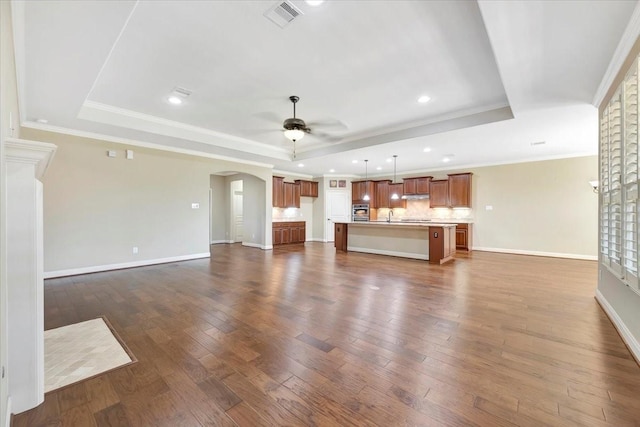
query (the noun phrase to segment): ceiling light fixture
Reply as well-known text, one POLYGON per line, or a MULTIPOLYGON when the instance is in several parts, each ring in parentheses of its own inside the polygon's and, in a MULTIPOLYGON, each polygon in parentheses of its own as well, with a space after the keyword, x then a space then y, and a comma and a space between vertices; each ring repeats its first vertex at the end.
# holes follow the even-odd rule
POLYGON ((318 6, 325 2, 323 1, 325 0, 305 0, 306 3, 311 6, 318 6))
POLYGON ((382 170, 382 168, 383 167, 379 166, 375 169, 380 170, 382 170))
MULTIPOLYGON (((396 178, 396 171, 397 155, 393 155, 394 165, 394 174, 392 184, 395 184, 396 178)), ((390 198, 393 200, 397 200, 399 199, 399 195, 398 194, 395 190, 396 187, 394 185, 394 191, 390 198)))
POLYGON ((358 162, 357 158, 356 160, 352 160, 353 165, 354 164, 357 164, 358 162))
POLYGON ((432 99, 430 97, 426 95, 423 95, 418 98, 418 102, 423 104, 428 102, 432 99))
POLYGON ((334 173, 335 171, 335 169, 330 169, 329 171, 330 173, 334 173))
POLYGON ((168 102, 174 105, 179 105, 183 102, 181 98, 177 96, 169 96, 167 100, 168 100, 168 102))
POLYGON ((388 163, 392 162, 392 159, 391 158, 387 158, 386 161, 388 163))
POLYGON ((369 201, 370 199, 370 197, 366 191, 366 187, 368 187, 367 183, 368 185, 368 160, 364 160, 365 164, 365 195, 364 193, 363 200, 365 201, 369 201))
POLYGON ((177 86, 168 94, 167 101, 174 105, 181 105, 187 97, 189 97, 192 93, 192 91, 182 87, 177 86))
POLYGON ((424 152, 426 153, 431 152, 431 148, 427 147, 423 149, 423 153, 424 152))
POLYGON ((452 160, 448 157, 445 157, 441 160, 445 163, 447 163, 451 161, 452 160))
POLYGON ((298 166, 298 167, 303 168, 304 166, 304 164, 303 163, 299 163, 298 166))

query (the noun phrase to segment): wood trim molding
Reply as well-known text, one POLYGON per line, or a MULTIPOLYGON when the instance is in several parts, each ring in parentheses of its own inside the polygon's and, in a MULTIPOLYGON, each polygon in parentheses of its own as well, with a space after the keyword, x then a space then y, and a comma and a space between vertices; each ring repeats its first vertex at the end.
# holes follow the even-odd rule
POLYGON ((195 254, 171 257, 130 262, 96 266, 83 267, 79 268, 45 272, 43 277, 46 279, 69 276, 107 271, 131 268, 159 264, 190 260, 203 258, 207 258, 211 256, 210 252, 195 254))
POLYGON ((640 365, 640 344, 619 316, 615 310, 600 291, 599 289, 596 289, 595 299, 601 307, 614 326, 637 363, 640 365))
POLYGON ((586 255, 578 254, 558 253, 552 252, 536 251, 513 249, 494 248, 482 247, 478 247, 474 246, 473 248, 469 248, 469 250, 489 252, 504 253, 510 254, 525 255, 559 258, 576 259, 581 260, 598 261, 598 255, 586 255))

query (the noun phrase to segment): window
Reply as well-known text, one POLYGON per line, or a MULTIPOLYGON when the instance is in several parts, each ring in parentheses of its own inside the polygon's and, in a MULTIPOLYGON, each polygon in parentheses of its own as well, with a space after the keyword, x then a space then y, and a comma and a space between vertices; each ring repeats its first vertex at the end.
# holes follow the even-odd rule
POLYGON ((640 58, 637 58, 624 80, 600 116, 600 220, 600 261, 633 289, 640 293, 638 281, 638 184, 639 173, 638 166, 639 153, 638 126, 638 70, 640 58))

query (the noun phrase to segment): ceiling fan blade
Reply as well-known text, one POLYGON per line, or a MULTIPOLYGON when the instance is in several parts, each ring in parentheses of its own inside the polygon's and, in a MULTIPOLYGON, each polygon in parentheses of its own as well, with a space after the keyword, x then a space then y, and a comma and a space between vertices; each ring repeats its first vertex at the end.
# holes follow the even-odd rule
POLYGON ((343 137, 336 135, 329 134, 324 132, 308 129, 308 134, 321 140, 324 142, 333 143, 340 141, 344 138, 343 137))
POLYGON ((347 125, 341 121, 336 119, 323 119, 325 120, 320 120, 307 123, 308 127, 317 128, 319 127, 327 129, 340 130, 348 130, 347 125))

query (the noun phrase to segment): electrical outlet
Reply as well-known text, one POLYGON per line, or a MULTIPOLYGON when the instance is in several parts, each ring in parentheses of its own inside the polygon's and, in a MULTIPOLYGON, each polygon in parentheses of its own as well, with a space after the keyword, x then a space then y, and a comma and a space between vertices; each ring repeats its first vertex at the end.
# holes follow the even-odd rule
POLYGON ((138 247, 133 247, 133 254, 138 254, 139 250, 138 247))
POLYGON ((192 209, 199 209, 200 206, 199 203, 192 203, 191 206, 192 209))
POLYGON ((489 211, 493 210, 493 206, 491 205, 486 205, 485 208, 485 210, 489 211))

